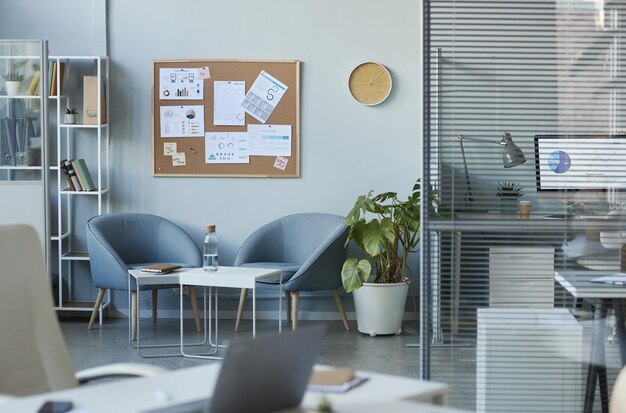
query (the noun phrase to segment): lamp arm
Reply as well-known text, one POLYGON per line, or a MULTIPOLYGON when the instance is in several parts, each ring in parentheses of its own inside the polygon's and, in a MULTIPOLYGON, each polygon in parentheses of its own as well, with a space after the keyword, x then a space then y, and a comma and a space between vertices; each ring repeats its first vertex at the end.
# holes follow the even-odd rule
POLYGON ((463 135, 459 135, 457 139, 461 142, 464 140, 476 141, 481 142, 491 143, 504 146, 505 144, 506 146, 506 141, 503 139, 499 141, 489 139, 473 137, 467 137, 463 135))
POLYGON ((468 168, 463 142, 462 135, 460 135, 459 140, 463 161, 465 176, 466 180, 467 190, 465 196, 465 203, 467 208, 471 208, 474 200, 472 194, 468 168))

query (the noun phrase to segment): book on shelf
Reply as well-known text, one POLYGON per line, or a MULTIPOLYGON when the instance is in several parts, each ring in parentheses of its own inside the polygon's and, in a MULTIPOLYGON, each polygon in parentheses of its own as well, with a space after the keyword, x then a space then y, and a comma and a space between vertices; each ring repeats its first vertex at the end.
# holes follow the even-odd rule
MULTIPOLYGON (((68 161, 67 159, 63 159, 62 161, 61 159, 59 166, 68 183, 68 189, 71 191, 76 191, 76 188, 73 181, 68 168, 66 164, 67 163, 71 166, 68 161)), ((75 176, 73 169, 72 168, 72 172, 75 176)))
POLYGON ((50 91, 49 96, 57 96, 57 83, 59 83, 60 94, 62 94, 64 76, 65 62, 59 62, 58 66, 56 61, 52 63, 51 83, 49 91, 50 91), (58 82, 56 81, 58 77, 58 82))
POLYGON ((328 369, 316 369, 312 372, 307 389, 309 391, 338 393, 345 392, 368 379, 366 376, 356 374, 354 370, 350 368, 332 368, 328 369))
POLYGON ((148 272, 158 274, 164 274, 172 272, 178 269, 182 268, 182 266, 177 264, 161 263, 142 267, 141 270, 143 272, 148 272))
POLYGON ((72 161, 71 164, 78 178, 81 187, 83 191, 94 191, 97 189, 94 184, 88 168, 84 159, 77 159, 79 160, 72 161))
POLYGON ((31 96, 36 94, 37 91, 39 86, 41 75, 41 71, 37 70, 34 74, 29 85, 27 90, 27 94, 31 96))

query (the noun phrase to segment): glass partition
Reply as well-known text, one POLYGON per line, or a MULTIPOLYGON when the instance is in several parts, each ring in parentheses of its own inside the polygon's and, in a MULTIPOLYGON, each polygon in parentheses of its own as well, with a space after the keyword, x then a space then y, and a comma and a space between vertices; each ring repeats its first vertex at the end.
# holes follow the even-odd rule
POLYGON ((425 76, 424 181, 438 192, 439 204, 424 211, 422 287, 421 377, 450 383, 450 405, 483 412, 593 411, 606 402, 613 382, 626 357, 626 337, 615 339, 623 333, 623 303, 626 287, 610 290, 596 279, 617 274, 626 263, 620 256, 625 218, 623 189, 626 184, 626 137, 624 129, 624 30, 626 2, 601 0, 465 1, 432 0, 424 2, 425 76))

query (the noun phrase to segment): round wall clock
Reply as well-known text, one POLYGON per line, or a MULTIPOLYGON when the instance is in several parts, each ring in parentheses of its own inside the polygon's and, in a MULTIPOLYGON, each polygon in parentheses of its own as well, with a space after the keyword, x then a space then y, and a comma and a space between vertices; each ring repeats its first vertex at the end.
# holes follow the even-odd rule
POLYGON ((352 96, 359 102, 365 105, 372 106, 380 104, 389 96, 392 88, 392 79, 390 74, 386 67, 381 64, 373 62, 365 62, 356 66, 350 74, 348 81, 349 90, 352 96))

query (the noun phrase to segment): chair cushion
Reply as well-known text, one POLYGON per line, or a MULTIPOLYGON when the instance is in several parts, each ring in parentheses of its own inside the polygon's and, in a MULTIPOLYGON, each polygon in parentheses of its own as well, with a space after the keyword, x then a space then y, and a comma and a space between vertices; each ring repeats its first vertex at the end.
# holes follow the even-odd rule
MULTIPOLYGON (((287 281, 297 272, 301 265, 292 263, 272 262, 254 262, 250 263, 246 263, 241 265, 243 267, 255 268, 259 268, 282 269, 283 283, 287 281)), ((260 279, 259 282, 263 283, 272 284, 278 284, 278 281, 272 281, 260 279)))

